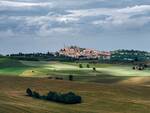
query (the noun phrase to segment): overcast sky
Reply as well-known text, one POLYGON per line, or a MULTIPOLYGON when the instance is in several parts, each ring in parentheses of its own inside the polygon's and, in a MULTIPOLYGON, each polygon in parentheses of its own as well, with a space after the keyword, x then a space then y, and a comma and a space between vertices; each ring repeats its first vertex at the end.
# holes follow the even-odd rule
POLYGON ((22 52, 40 52, 55 51, 65 46, 63 45, 75 45, 90 48, 94 48, 100 50, 130 49, 133 49, 150 51, 150 0, 0 0, 0 53, 2 54, 22 52))

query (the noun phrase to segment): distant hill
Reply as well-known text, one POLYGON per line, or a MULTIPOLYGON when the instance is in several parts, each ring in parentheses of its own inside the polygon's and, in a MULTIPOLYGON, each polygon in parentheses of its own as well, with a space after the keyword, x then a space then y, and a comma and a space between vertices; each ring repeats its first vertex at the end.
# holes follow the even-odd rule
POLYGON ((146 61, 150 61, 150 53, 145 51, 133 50, 115 50, 117 51, 112 51, 111 54, 111 60, 114 61, 122 61, 131 62, 146 61))
POLYGON ((25 67, 25 65, 23 64, 18 60, 13 59, 9 58, 0 58, 0 68, 13 67, 25 67))

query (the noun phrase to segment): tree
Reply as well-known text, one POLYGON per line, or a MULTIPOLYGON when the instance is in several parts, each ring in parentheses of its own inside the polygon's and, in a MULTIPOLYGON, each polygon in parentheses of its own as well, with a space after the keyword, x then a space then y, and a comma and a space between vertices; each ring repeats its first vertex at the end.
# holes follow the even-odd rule
MULTIPOLYGON (((51 101, 63 103, 68 104, 72 104, 81 103, 82 100, 81 96, 79 96, 72 92, 64 93, 59 93, 50 91, 47 95, 40 95, 38 92, 34 91, 33 90, 32 97, 34 98, 46 100, 51 101)), ((31 92, 31 91, 28 87, 27 92, 31 92)))
POLYGON ((29 87, 26 91, 26 92, 28 96, 32 96, 33 94, 32 95, 32 91, 29 87))
POLYGON ((64 94, 64 103, 69 104, 81 103, 81 97, 76 95, 72 92, 71 92, 64 94))
POLYGON ((149 66, 146 64, 144 64, 144 67, 147 68, 149 66))
POLYGON ((69 80, 72 81, 73 81, 73 75, 69 75, 69 80))
POLYGON ((131 69, 135 70, 137 68, 135 66, 131 69))
POLYGON ((50 91, 47 95, 47 100, 53 100, 53 98, 56 93, 57 92, 52 92, 50 91))
POLYGON ((79 64, 79 68, 83 68, 83 65, 81 64, 79 64))
POLYGON ((96 69, 97 68, 93 67, 93 71, 96 71, 96 69))
POLYGON ((39 93, 34 91, 33 93, 33 97, 36 98, 40 98, 40 97, 39 93))
POLYGON ((90 68, 90 66, 91 65, 87 64, 87 68, 90 68))

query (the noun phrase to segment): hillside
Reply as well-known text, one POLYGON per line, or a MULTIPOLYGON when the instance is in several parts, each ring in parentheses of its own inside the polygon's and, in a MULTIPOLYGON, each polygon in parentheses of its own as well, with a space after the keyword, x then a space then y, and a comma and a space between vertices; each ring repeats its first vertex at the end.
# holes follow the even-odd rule
POLYGON ((150 69, 148 68, 142 71, 132 69, 132 65, 108 64, 90 64, 90 68, 87 68, 87 63, 82 63, 83 68, 79 68, 79 63, 61 62, 32 61, 26 61, 14 60, 6 58, 0 58, 0 85, 1 89, 0 94, 0 113, 69 113, 116 113, 149 113, 150 101, 149 102, 150 94, 150 69), (79 95, 83 97, 83 102, 80 104, 72 105, 68 105, 45 101, 31 98, 32 97, 27 97, 25 92, 27 88, 30 88, 37 91, 41 94, 45 94, 50 91, 63 92, 67 92, 72 91, 79 95), (73 82, 68 81, 68 75, 73 74, 73 82), (56 80, 55 77, 61 77, 65 80, 56 80), (96 67, 96 71, 93 71, 93 67, 96 67), (49 79, 51 77, 54 79, 49 79))
POLYGON ((150 108, 150 100, 149 102, 150 96, 150 89, 148 85, 149 84, 131 85, 106 84, 84 83, 72 82, 66 81, 54 80, 50 80, 46 78, 31 78, 15 77, 1 76, 0 79, 0 85, 1 89, 0 96, 0 113, 149 113, 150 111, 149 106, 150 108), (34 99, 30 97, 25 96, 25 91, 28 87, 32 88, 34 90, 38 91, 42 94, 46 94, 48 91, 52 91, 63 92, 73 91, 82 96, 84 100, 82 104, 70 105, 66 105, 57 103, 34 99))
POLYGON ((16 60, 8 58, 0 58, 0 74, 7 75, 19 75, 20 74, 25 70, 30 68, 30 66, 27 66, 23 64, 18 60, 16 60))
POLYGON ((89 63, 81 63, 83 65, 83 68, 79 68, 79 63, 61 62, 40 61, 24 61, 16 60, 8 58, 0 58, 0 75, 11 75, 30 76, 42 76, 61 75, 63 76, 71 74, 78 76, 82 76, 86 75, 86 76, 90 75, 91 76, 99 75, 103 75, 122 76, 150 76, 149 71, 150 73, 150 68, 148 68, 142 71, 134 70, 132 69, 132 65, 110 64, 96 64, 90 63, 90 68, 88 68, 85 66, 89 63), (94 67, 96 68, 96 72, 93 72, 92 68, 94 67))

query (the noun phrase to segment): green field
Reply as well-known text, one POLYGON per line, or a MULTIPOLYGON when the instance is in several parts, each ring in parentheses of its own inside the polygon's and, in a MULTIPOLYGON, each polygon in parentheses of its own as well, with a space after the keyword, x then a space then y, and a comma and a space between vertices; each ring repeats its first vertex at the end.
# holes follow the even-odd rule
POLYGON ((118 76, 150 76, 150 69, 142 70, 144 71, 133 70, 131 65, 126 65, 108 64, 90 64, 91 69, 86 67, 87 63, 82 63, 83 67, 84 68, 79 68, 79 63, 73 63, 59 62, 55 62, 37 61, 18 61, 2 58, 4 59, 0 59, 0 75, 13 75, 33 77, 42 76, 42 77, 47 76, 55 75, 64 76, 71 74, 75 76, 99 76, 103 75, 118 76), (94 72, 92 68, 95 67, 96 67, 96 71, 94 72))
POLYGON ((150 113, 150 69, 148 68, 142 71, 134 70, 132 69, 132 65, 107 64, 90 64, 91 69, 86 67, 87 63, 82 63, 84 68, 79 68, 79 63, 57 62, 35 61, 22 61, 14 60, 6 58, 0 58, 0 85, 1 89, 0 94, 0 113, 150 113), (25 96, 25 91, 28 87, 39 92, 41 94, 45 94, 49 91, 63 92, 67 92, 72 91, 79 95, 83 97, 83 102, 80 104, 72 105, 68 105, 34 99, 30 97, 25 96), (47 79, 49 77, 62 77, 64 80, 47 79), (68 77, 70 74, 73 75, 74 79, 72 82, 68 81, 68 77), (96 71, 93 71, 92 67, 96 67, 96 71))
POLYGON ((123 81, 124 82, 127 80, 131 80, 132 82, 132 78, 137 77, 149 77, 150 75, 150 68, 140 71, 138 70, 134 70, 132 69, 132 65, 128 65, 110 64, 90 64, 90 68, 87 68, 87 63, 82 63, 83 67, 84 68, 79 68, 79 63, 60 62, 56 62, 36 61, 22 61, 14 60, 6 58, 1 58, 0 61, 0 75, 16 76, 27 77, 61 77, 64 79, 68 79, 69 74, 74 76, 74 80, 83 82, 87 82, 106 83, 114 83, 118 82, 118 83, 123 81), (93 71, 93 67, 96 67, 96 71, 93 71))

